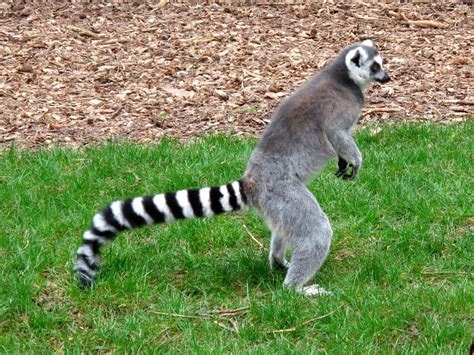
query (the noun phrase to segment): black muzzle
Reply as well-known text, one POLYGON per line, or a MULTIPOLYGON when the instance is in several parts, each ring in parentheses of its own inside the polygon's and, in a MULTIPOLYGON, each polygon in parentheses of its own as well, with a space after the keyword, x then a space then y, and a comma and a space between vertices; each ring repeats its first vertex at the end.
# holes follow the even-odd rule
POLYGON ((386 83, 390 81, 391 80, 390 76, 386 73, 384 73, 383 77, 379 78, 375 78, 376 81, 380 83, 386 83))

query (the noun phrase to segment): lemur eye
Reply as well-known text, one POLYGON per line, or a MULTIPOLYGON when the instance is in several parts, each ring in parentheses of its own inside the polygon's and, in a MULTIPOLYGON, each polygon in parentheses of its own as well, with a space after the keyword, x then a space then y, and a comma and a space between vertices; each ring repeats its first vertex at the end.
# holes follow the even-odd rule
POLYGON ((376 62, 374 62, 371 67, 371 71, 375 73, 376 72, 378 72, 381 68, 380 64, 379 64, 376 62))

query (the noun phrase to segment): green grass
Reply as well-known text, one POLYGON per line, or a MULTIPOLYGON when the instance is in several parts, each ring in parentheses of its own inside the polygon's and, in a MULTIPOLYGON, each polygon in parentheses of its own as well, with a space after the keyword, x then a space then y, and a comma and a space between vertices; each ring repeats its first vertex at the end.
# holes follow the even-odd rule
POLYGON ((226 137, 211 137, 185 145, 167 140, 154 147, 124 143, 99 145, 78 150, 46 149, 35 152, 13 148, 4 150, 0 157, 0 352, 100 351, 153 350, 162 352, 345 353, 390 352, 449 353, 466 354, 470 345, 474 320, 473 153, 474 123, 456 126, 415 125, 385 126, 377 133, 365 128, 356 135, 365 161, 357 181, 347 182, 335 178, 336 162, 332 160, 324 172, 309 185, 333 224, 334 237, 330 255, 316 278, 317 283, 334 292, 336 296, 309 299, 284 290, 281 285, 285 274, 271 272, 267 265, 267 253, 251 240, 243 225, 267 246, 270 234, 256 213, 227 215, 208 220, 185 221, 123 233, 103 254, 103 268, 93 289, 80 291, 71 270, 81 235, 95 211, 114 199, 184 188, 224 183, 241 176, 255 141, 226 137), (241 307, 249 309, 232 317, 206 317, 199 314, 241 307), (198 318, 180 318, 159 312, 194 316, 198 318), (239 332, 234 331, 230 318, 238 325, 239 332), (322 319, 307 321, 332 312, 322 319))

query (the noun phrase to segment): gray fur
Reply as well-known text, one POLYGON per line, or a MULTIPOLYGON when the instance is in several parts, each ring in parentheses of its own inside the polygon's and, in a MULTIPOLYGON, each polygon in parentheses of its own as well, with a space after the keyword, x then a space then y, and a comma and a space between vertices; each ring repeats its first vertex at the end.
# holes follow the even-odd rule
MULTIPOLYGON (((313 276, 321 266, 329 252, 332 235, 331 225, 315 198, 305 185, 311 177, 320 172, 328 160, 336 156, 352 168, 352 175, 346 175, 346 167, 339 176, 354 178, 358 172, 362 163, 362 156, 351 134, 364 104, 363 91, 369 82, 378 79, 371 73, 366 73, 378 53, 372 46, 368 46, 363 43, 345 48, 329 66, 311 79, 288 98, 280 104, 251 157, 244 176, 244 185, 251 205, 260 210, 272 232, 270 259, 271 266, 288 266, 285 257, 286 246, 290 246, 293 251, 292 257, 284 283, 288 287, 305 292, 304 286, 313 276), (355 48, 354 60, 349 68, 346 63, 350 58, 346 58, 355 48), (356 70, 362 79, 355 80, 351 79, 351 70, 356 70), (356 55, 362 58, 358 63, 356 55)), ((389 78, 384 71, 379 77, 389 78)))
POLYGON ((304 286, 321 266, 329 251, 333 231, 328 219, 306 185, 310 178, 321 171, 328 160, 335 156, 339 157, 337 176, 346 179, 354 179, 362 163, 361 154, 350 133, 364 105, 363 90, 371 81, 387 82, 389 78, 382 67, 382 61, 370 40, 343 49, 330 66, 320 72, 280 104, 252 155, 243 178, 226 185, 164 193, 113 202, 100 212, 96 213, 88 230, 84 231, 82 244, 77 251, 77 258, 74 268, 83 287, 91 286, 99 270, 99 259, 100 249, 115 238, 120 231, 187 218, 209 217, 220 213, 241 210, 250 206, 260 210, 272 232, 271 250, 269 255, 270 265, 288 269, 283 285, 308 295, 321 295, 329 293, 317 285, 304 286), (291 263, 286 262, 285 253, 288 246, 293 250, 291 263))

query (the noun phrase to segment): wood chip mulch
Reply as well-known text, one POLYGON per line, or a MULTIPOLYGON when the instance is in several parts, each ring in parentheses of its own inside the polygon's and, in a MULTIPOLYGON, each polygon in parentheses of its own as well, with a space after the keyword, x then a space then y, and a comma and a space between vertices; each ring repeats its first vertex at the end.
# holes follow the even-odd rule
POLYGON ((374 85, 369 91, 367 106, 361 121, 382 121, 421 120, 447 122, 471 119, 474 112, 473 74, 474 54, 473 6, 469 1, 416 3, 315 1, 296 5, 274 4, 270 1, 263 5, 229 5, 230 1, 215 4, 210 1, 161 3, 157 1, 104 2, 66 1, 17 1, 0 4, 0 145, 14 144, 32 147, 51 144, 74 145, 112 139, 125 139, 142 142, 159 141, 160 137, 169 136, 184 139, 212 131, 257 135, 263 130, 277 104, 316 71, 324 66, 346 45, 367 38, 373 39, 386 60, 393 81, 385 86, 374 85))

